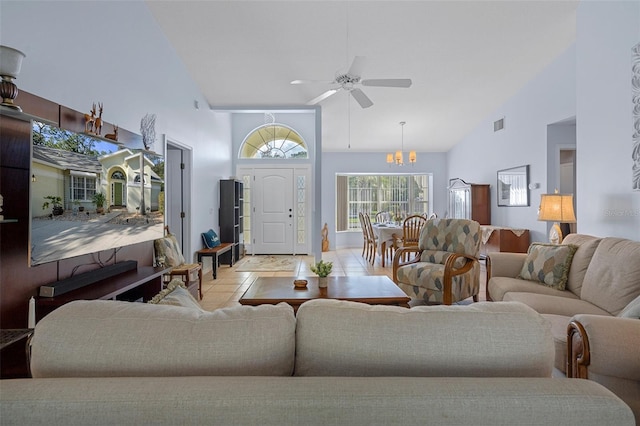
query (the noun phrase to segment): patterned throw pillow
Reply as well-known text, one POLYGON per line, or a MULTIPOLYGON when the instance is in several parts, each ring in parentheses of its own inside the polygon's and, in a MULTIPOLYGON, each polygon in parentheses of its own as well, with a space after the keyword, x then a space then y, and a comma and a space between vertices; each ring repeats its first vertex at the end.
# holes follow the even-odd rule
POLYGON ((167 287, 147 302, 153 304, 162 304, 196 309, 202 311, 204 311, 195 299, 184 286, 184 283, 179 279, 173 279, 167 286, 167 287))
POLYGON ((547 286, 560 290, 565 290, 572 259, 578 247, 574 245, 561 245, 534 243, 529 248, 528 253, 521 271, 518 278, 539 282, 547 286))
POLYGON ((155 255, 161 265, 169 267, 176 267, 185 263, 185 259, 181 251, 177 240, 173 234, 168 234, 165 238, 154 240, 155 255))
POLYGON ((217 234, 211 228, 210 230, 206 232, 201 234, 205 245, 208 248, 213 248, 219 246, 221 242, 217 234))

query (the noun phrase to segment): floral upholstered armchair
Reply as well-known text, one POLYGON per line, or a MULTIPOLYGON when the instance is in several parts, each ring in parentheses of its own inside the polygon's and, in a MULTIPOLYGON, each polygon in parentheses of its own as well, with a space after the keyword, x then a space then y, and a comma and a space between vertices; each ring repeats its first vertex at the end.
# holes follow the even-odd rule
POLYGON ((478 259, 481 237, 480 223, 464 219, 432 219, 425 224, 421 232, 418 246, 402 248, 396 251, 393 264, 393 280, 409 297, 423 301, 429 304, 443 304, 448 305, 472 297, 474 301, 478 301, 480 268, 478 259))

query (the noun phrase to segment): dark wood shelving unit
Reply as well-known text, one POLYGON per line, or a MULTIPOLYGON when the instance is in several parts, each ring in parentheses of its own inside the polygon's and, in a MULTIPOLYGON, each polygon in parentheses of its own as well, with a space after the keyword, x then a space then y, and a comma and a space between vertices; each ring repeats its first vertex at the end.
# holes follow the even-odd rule
POLYGON ((224 179, 220 181, 220 199, 219 216, 220 236, 221 242, 232 243, 233 247, 230 253, 224 253, 221 259, 222 262, 231 264, 236 262, 243 257, 244 253, 243 230, 243 182, 233 179, 224 179), (228 261, 228 256, 232 256, 231 262, 228 261))

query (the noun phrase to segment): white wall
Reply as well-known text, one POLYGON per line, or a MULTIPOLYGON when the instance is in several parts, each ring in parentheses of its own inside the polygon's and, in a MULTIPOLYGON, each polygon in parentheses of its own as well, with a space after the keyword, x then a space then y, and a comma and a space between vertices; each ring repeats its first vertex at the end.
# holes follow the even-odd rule
POLYGON ((201 248, 200 233, 217 226, 218 195, 213 184, 221 177, 231 175, 229 116, 224 114, 214 114, 206 107, 207 103, 163 34, 144 3, 137 1, 118 2, 40 1, 16 2, 1 1, 0 6, 0 39, 3 44, 19 49, 27 55, 16 83, 20 89, 80 111, 88 111, 94 102, 102 102, 104 106, 103 120, 139 134, 140 120, 147 113, 156 114, 156 152, 162 144, 162 134, 194 149, 191 224, 191 250, 185 248, 186 253, 201 248), (196 110, 193 102, 197 100, 201 108, 196 110))
POLYGON ((541 194, 546 192, 547 184, 547 125, 575 116, 575 47, 571 47, 556 59, 542 72, 532 80, 493 114, 484 120, 464 139, 449 151, 447 158, 449 176, 461 178, 468 182, 477 183, 489 183, 491 187, 491 221, 492 225, 530 229, 531 241, 548 241, 546 223, 537 221, 537 211, 541 194), (530 207, 497 207, 496 186, 497 170, 530 164, 530 182, 540 184, 540 188, 530 191, 530 207), (493 132, 493 121, 505 117, 505 128, 497 132, 493 132))
POLYGON ((344 232, 336 233, 335 217, 336 213, 336 173, 369 173, 373 174, 392 173, 429 173, 433 175, 433 210, 442 218, 447 210, 447 187, 448 183, 446 169, 446 159, 444 153, 435 153, 417 152, 417 165, 400 167, 390 166, 386 163, 386 154, 382 152, 364 153, 324 152, 322 160, 322 190, 321 221, 328 224, 329 233, 330 249, 349 247, 360 247, 362 243, 362 233, 344 232))
POLYGON ((631 191, 632 146, 631 57, 631 48, 640 41, 640 1, 618 1, 596 2, 580 2, 577 12, 578 19, 577 24, 577 167, 578 209, 578 232, 601 236, 616 236, 640 240, 640 192, 631 191))

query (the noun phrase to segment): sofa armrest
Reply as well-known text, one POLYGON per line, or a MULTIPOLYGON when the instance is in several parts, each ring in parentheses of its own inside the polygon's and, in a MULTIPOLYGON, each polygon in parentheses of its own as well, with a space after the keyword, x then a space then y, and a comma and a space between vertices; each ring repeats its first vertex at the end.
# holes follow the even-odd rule
POLYGON ((640 345, 640 320, 637 319, 581 314, 573 317, 568 325, 567 352, 567 376, 588 379, 589 373, 632 380, 640 381, 640 364, 638 360, 638 349, 640 345))
POLYGON ((492 276, 507 277, 515 278, 519 274, 521 270, 527 255, 526 253, 494 252, 487 255, 487 282, 492 276))

